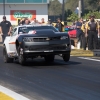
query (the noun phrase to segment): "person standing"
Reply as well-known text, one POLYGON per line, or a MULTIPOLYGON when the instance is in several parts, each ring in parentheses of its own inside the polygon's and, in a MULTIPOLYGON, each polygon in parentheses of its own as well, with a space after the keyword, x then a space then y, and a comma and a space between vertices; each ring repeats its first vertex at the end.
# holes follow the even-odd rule
POLYGON ((98 21, 99 27, 98 39, 98 49, 100 49, 100 21, 98 21))
POLYGON ((25 22, 23 25, 29 25, 30 23, 29 18, 28 20, 26 17, 25 22))
POLYGON ((83 35, 83 31, 81 29, 83 21, 82 17, 81 19, 78 19, 80 20, 76 22, 76 26, 77 38, 78 43, 77 46, 78 49, 82 48, 83 44, 82 43, 83 35))
POLYGON ((25 23, 25 18, 22 18, 18 24, 19 25, 24 25, 25 23))
POLYGON ((98 45, 98 39, 99 29, 99 25, 97 21, 96 22, 94 18, 96 18, 92 15, 91 14, 90 19, 87 23, 86 26, 86 36, 88 36, 88 50, 91 50, 99 48, 97 47, 98 45))
POLYGON ((11 31, 12 27, 11 22, 6 20, 6 16, 3 16, 3 20, 0 24, 0 34, 2 35, 3 43, 4 41, 6 36, 7 36, 11 35, 11 31))
POLYGON ((81 29, 82 29, 83 33, 82 42, 83 46, 83 50, 86 50, 87 45, 87 41, 86 30, 86 23, 87 22, 83 21, 81 29))
POLYGON ((39 22, 39 24, 46 25, 47 23, 46 24, 44 17, 43 19, 42 17, 41 22, 39 22))
POLYGON ((64 25, 62 23, 60 18, 58 18, 57 21, 58 22, 55 27, 58 28, 59 31, 62 32, 63 32, 63 29, 64 25))
POLYGON ((100 38, 100 21, 98 21, 99 27, 98 38, 100 38))
POLYGON ((51 19, 49 19, 47 23, 47 24, 52 25, 51 19))
POLYGON ((76 23, 74 21, 71 27, 72 29, 76 29, 76 23))
POLYGON ((36 18, 34 18, 33 22, 32 20, 30 24, 34 25, 39 23, 37 22, 36 18))

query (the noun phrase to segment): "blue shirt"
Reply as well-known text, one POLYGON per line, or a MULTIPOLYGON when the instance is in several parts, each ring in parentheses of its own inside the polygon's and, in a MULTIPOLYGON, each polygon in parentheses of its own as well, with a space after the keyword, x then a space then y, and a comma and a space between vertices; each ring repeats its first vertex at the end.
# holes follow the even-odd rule
MULTIPOLYGON (((81 28, 77 28, 76 29, 77 33, 77 37, 80 37, 81 36, 83 32, 82 32, 81 28)), ((79 26, 81 27, 82 25, 82 23, 81 22, 77 22, 76 25, 76 27, 79 26)))
POLYGON ((82 23, 81 22, 77 22, 76 25, 77 26, 82 26, 82 23))

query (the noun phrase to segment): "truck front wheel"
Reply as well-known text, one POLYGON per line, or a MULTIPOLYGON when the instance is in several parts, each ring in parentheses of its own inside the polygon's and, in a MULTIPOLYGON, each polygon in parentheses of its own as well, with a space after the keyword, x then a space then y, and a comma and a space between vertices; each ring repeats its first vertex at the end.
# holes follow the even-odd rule
POLYGON ((63 54, 63 59, 66 63, 67 62, 70 60, 70 53, 66 54, 63 54))
POLYGON ((21 65, 25 65, 26 61, 26 59, 22 53, 21 55, 21 49, 19 45, 18 50, 18 58, 19 62, 21 65))

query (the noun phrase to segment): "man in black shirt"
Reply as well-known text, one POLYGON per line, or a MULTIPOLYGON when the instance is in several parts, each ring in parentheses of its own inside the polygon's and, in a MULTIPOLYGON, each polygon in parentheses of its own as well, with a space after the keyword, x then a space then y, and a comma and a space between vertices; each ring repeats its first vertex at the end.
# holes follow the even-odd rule
POLYGON ((8 37, 11 33, 11 23, 10 22, 6 20, 6 16, 3 16, 3 20, 0 24, 0 32, 2 36, 3 41, 3 43, 5 38, 8 34, 8 37))
POLYGON ((86 24, 86 37, 88 34, 88 50, 93 50, 98 48, 98 41, 99 29, 99 25, 97 21, 96 22, 95 17, 96 16, 92 15, 91 14, 90 19, 86 24))
POLYGON ((57 27, 59 31, 62 32, 63 32, 63 28, 64 26, 61 21, 60 18, 57 19, 58 23, 56 25, 56 29, 57 27))

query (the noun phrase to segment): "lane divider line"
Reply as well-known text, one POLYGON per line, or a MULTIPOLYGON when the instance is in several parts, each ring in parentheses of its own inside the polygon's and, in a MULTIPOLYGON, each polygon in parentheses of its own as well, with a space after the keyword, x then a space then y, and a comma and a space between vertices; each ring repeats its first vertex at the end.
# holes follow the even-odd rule
POLYGON ((31 100, 27 98, 11 90, 0 85, 0 92, 1 92, 9 96, 15 100, 31 100))
POLYGON ((86 57, 77 57, 81 59, 82 59, 95 61, 100 62, 100 60, 96 59, 94 59, 86 57))

